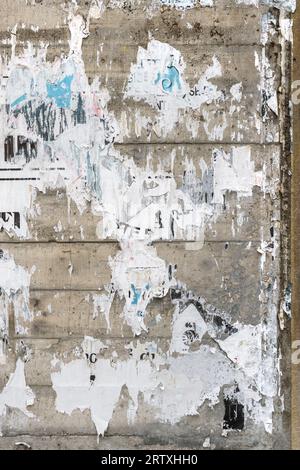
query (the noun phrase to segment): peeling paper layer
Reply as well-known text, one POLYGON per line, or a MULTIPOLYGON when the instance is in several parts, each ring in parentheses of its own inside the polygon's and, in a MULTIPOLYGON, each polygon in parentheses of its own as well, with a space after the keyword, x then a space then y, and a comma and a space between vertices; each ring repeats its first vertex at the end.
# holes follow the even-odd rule
MULTIPOLYGON (((149 104, 158 111, 158 123, 155 131, 160 135, 165 136, 172 130, 179 119, 179 110, 184 109, 199 109, 203 104, 213 102, 216 104, 224 99, 222 91, 215 85, 210 80, 216 77, 220 77, 222 74, 221 66, 216 57, 212 57, 212 63, 202 75, 194 87, 190 87, 184 78, 184 74, 185 64, 180 52, 168 44, 152 39, 148 44, 147 50, 139 47, 137 55, 137 63, 132 65, 127 87, 125 94, 125 98, 132 98, 137 101, 143 100, 149 104)), ((208 121, 213 117, 207 115, 207 120, 206 129, 208 129, 208 121)))
MULTIPOLYGON (((145 349, 145 345, 139 344, 135 347, 131 346, 131 357, 126 360, 119 360, 113 364, 110 359, 98 359, 93 365, 93 383, 90 382, 90 367, 88 361, 79 358, 66 364, 61 361, 55 363, 56 372, 51 374, 54 389, 57 395, 56 406, 58 411, 69 414, 77 408, 81 410, 89 409, 98 434, 103 435, 107 428, 119 399, 123 386, 127 387, 130 399, 128 406, 128 418, 130 422, 134 421, 139 405, 139 394, 143 393, 143 400, 151 406, 157 420, 174 424, 178 422, 185 416, 196 415, 200 406, 207 400, 212 406, 219 402, 221 389, 225 385, 239 384, 240 398, 246 409, 247 418, 259 423, 264 422, 267 432, 272 432, 273 397, 276 392, 276 384, 267 391, 260 387, 266 372, 263 366, 270 367, 268 363, 264 364, 259 334, 256 338, 252 331, 249 338, 249 329, 256 329, 253 326, 241 326, 240 332, 233 333, 229 340, 219 341, 220 348, 200 345, 198 351, 187 353, 171 346, 170 354, 176 350, 184 353, 175 358, 168 354, 167 360, 162 354, 150 354, 151 360, 141 361, 140 351, 145 349), (258 404, 264 395, 264 407, 258 404)), ((178 331, 178 327, 173 330, 174 338, 171 344, 176 345, 178 331)), ((188 315, 189 321, 196 319, 188 315)))
POLYGON ((26 333, 26 323, 32 320, 33 316, 30 310, 29 303, 29 295, 30 279, 34 269, 30 273, 20 266, 16 264, 13 258, 6 252, 0 249, 0 365, 5 359, 5 348, 8 338, 9 309, 12 308, 13 310, 15 325, 15 334, 22 334, 26 333))
MULTIPOLYGON (((206 399, 212 407, 221 400, 223 391, 237 396, 245 408, 246 419, 265 426, 266 432, 272 432, 273 400, 277 393, 276 354, 276 316, 272 310, 265 324, 249 325, 233 321, 225 312, 218 312, 204 300, 188 295, 185 289, 175 277, 175 269, 158 256, 152 244, 156 240, 188 240, 203 243, 206 227, 217 220, 228 192, 235 192, 238 199, 251 197, 254 186, 266 191, 265 171, 256 171, 249 146, 232 147, 228 153, 216 146, 209 165, 199 156, 199 169, 186 157, 183 162, 184 176, 181 187, 177 184, 174 175, 160 169, 153 170, 149 161, 145 168, 138 167, 132 159, 122 155, 113 146, 122 132, 112 113, 107 110, 111 95, 96 79, 89 84, 82 57, 82 42, 87 37, 90 18, 99 19, 104 11, 103 2, 93 1, 86 24, 80 15, 70 15, 69 22, 70 33, 69 54, 50 65, 46 60, 47 45, 36 49, 29 44, 22 54, 16 55, 14 33, 11 40, 12 54, 10 60, 1 64, 1 122, 6 123, 1 129, 0 142, 6 153, 4 164, 12 179, 0 186, 0 210, 4 215, 0 224, 8 233, 25 238, 30 236, 26 222, 26 217, 38 214, 34 203, 37 192, 60 188, 65 190, 69 199, 75 202, 81 214, 89 204, 93 213, 99 216, 97 231, 99 237, 117 239, 120 243, 120 251, 108 261, 111 271, 111 282, 102 293, 92 295, 94 319, 100 313, 105 316, 108 332, 110 328, 110 309, 116 295, 125 300, 121 318, 131 327, 134 336, 147 331, 147 309, 152 300, 170 294, 174 304, 172 332, 168 351, 161 352, 155 343, 135 343, 124 360, 112 352, 112 359, 99 357, 101 352, 110 347, 96 338, 84 337, 81 357, 64 364, 63 358, 53 360, 51 377, 56 396, 56 407, 59 412, 70 414, 76 409, 89 410, 99 436, 106 432, 124 385, 129 392, 128 422, 132 424, 138 415, 140 395, 153 411, 156 420, 174 424, 186 416, 196 415, 206 399), (20 167, 25 181, 19 182, 16 178, 20 167)), ((124 96, 125 100, 143 101, 157 111, 157 134, 164 137, 173 130, 181 116, 181 111, 203 108, 204 129, 210 139, 221 140, 228 124, 225 116, 220 122, 215 122, 215 110, 226 98, 213 79, 223 76, 221 65, 215 57, 192 88, 184 78, 185 63, 181 53, 170 45, 151 38, 146 49, 138 48, 136 64, 132 64, 130 76, 124 96), (214 113, 204 110, 206 104, 214 104, 214 113), (192 98, 191 88, 198 89, 192 98)), ((8 308, 12 303, 17 321, 17 332, 26 333, 23 323, 32 319, 29 307, 30 274, 5 252, 0 258, 0 332, 5 340, 8 334, 8 308)), ((30 415, 26 408, 34 402, 34 394, 25 384, 24 364, 19 358, 14 373, 0 395, 0 414, 4 414, 7 405, 17 408, 30 415)), ((265 97, 264 109, 277 115, 278 107, 275 80, 263 43, 261 56, 256 55, 256 66, 262 78, 260 88, 265 97)), ((243 94, 243 83, 231 85, 229 98, 229 114, 239 113, 243 94)), ((192 7, 195 1, 168 2, 179 8, 192 7)), ((186 119, 194 138, 198 132, 197 123, 186 119)), ((141 135, 143 116, 137 118, 136 135, 141 135)), ((292 8, 292 2, 272 2, 287 8, 292 8)), ((0 363, 5 354, 4 347, 0 352, 0 363)), ((202 5, 209 6, 212 2, 203 0, 202 5)), ((270 135, 268 141, 273 142, 274 136, 270 135)))
POLYGON ((32 413, 27 410, 27 407, 33 405, 35 398, 33 391, 26 385, 24 369, 24 363, 20 358, 17 360, 15 372, 11 374, 9 379, 3 390, 0 393, 0 419, 6 412, 6 407, 15 408, 21 411, 30 418, 35 417, 32 413))
MULTIPOLYGON (((200 159, 199 163, 202 174, 202 181, 191 180, 197 171, 187 159, 185 165, 190 179, 189 184, 197 184, 201 193, 215 192, 214 198, 207 201, 194 199, 187 185, 182 188, 177 187, 174 177, 170 173, 159 170, 153 171, 150 165, 143 169, 137 167, 133 160, 121 155, 113 146, 119 132, 117 124, 112 114, 108 112, 109 93, 96 79, 89 85, 81 53, 82 42, 88 33, 81 17, 75 15, 69 22, 71 34, 69 56, 50 65, 46 61, 46 49, 35 50, 29 45, 23 55, 16 56, 13 49, 12 59, 4 66, 6 79, 1 109, 3 122, 7 123, 2 132, 2 144, 7 150, 6 172, 11 178, 0 187, 0 210, 3 214, 1 223, 4 229, 21 237, 30 237, 25 217, 38 215, 34 203, 37 191, 45 192, 49 189, 64 189, 68 197, 74 201, 81 213, 91 204, 92 212, 102 218, 97 227, 99 237, 122 240, 131 237, 142 240, 173 239, 203 240, 205 227, 208 220, 215 221, 222 204, 222 196, 228 191, 236 191, 239 196, 250 197, 253 185, 261 185, 261 180, 254 170, 249 147, 232 148, 232 156, 216 149, 212 155, 212 162, 210 168, 200 159), (16 179, 21 166, 23 181, 16 179), (248 184, 245 176, 249 170, 250 176, 248 184), (226 176, 226 183, 219 183, 226 176), (9 155, 13 148, 17 153, 9 155)), ((197 85, 199 93, 191 98, 188 85, 182 77, 185 65, 179 52, 167 44, 151 40, 146 51, 140 48, 138 54, 138 65, 132 66, 132 78, 128 85, 126 96, 145 100, 156 108, 158 100, 165 105, 158 111, 164 130, 174 125, 178 117, 178 110, 188 107, 192 109, 200 107, 204 103, 212 102, 222 99, 223 93, 209 80, 221 74, 220 65, 215 57, 197 85), (139 79, 146 73, 147 81, 139 79), (153 54, 157 56, 158 60, 153 60, 153 54)), ((231 87, 231 109, 238 111, 243 86, 239 83, 231 87)), ((207 120, 206 125, 209 133, 218 133, 222 126, 209 128, 207 120)), ((270 97, 267 104, 274 109, 275 105, 270 97)))

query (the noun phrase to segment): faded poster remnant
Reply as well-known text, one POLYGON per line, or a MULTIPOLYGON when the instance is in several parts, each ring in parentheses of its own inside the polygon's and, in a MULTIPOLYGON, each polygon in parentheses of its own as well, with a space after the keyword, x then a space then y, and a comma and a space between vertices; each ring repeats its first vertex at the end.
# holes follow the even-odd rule
MULTIPOLYGON (((81 2, 65 2, 64 6, 50 5, 63 18, 60 26, 50 31, 18 22, 5 33, 0 69, 0 235, 3 246, 0 250, 0 365, 5 370, 0 385, 0 418, 16 434, 19 420, 8 420, 8 412, 22 411, 22 419, 32 418, 30 428, 36 436, 45 435, 54 414, 53 427, 61 437, 82 424, 81 434, 103 436, 111 426, 113 435, 153 436, 165 431, 167 439, 188 439, 185 430, 206 448, 246 445, 256 447, 255 427, 265 447, 273 443, 284 407, 284 395, 280 388, 280 361, 277 320, 280 297, 281 166, 282 132, 279 121, 283 104, 288 102, 282 75, 286 41, 290 41, 292 2, 254 1, 220 2, 216 0, 142 0, 126 2, 94 0, 87 5, 81 2), (29 410, 36 398, 41 405, 35 417, 29 410)), ((287 288, 283 309, 289 316, 290 292, 287 288)), ((41 12, 47 6, 31 4, 29 11, 41 12)))
POLYGON ((24 370, 24 363, 21 359, 17 359, 16 368, 14 373, 10 377, 7 383, 4 388, 0 393, 0 431, 1 429, 1 416, 5 415, 7 407, 13 408, 17 408, 29 417, 33 419, 34 415, 28 411, 27 407, 33 405, 35 398, 34 394, 30 387, 26 385, 24 370))
POLYGON ((5 360, 5 354, 6 344, 8 340, 9 318, 9 308, 13 309, 15 329, 15 334, 22 334, 26 332, 26 323, 30 322, 33 318, 29 304, 29 291, 31 274, 33 273, 34 268, 31 273, 27 271, 21 266, 17 265, 12 257, 6 252, 0 249, 0 363, 5 360))

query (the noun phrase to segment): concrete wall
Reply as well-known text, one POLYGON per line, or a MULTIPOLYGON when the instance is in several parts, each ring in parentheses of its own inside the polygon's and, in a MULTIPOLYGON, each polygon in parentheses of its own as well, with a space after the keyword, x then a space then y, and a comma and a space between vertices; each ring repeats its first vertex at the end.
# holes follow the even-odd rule
MULTIPOLYGON (((300 247, 297 234, 299 221, 300 200, 298 186, 300 168, 299 163, 300 140, 298 131, 300 123, 300 112, 298 99, 294 104, 293 113, 293 163, 292 167, 293 179, 293 187, 291 192, 292 222, 291 232, 292 258, 292 282, 294 292, 297 292, 297 288, 299 280, 299 268, 300 264, 299 259, 300 251, 300 247)), ((292 355, 292 365, 291 369, 292 381, 291 405, 292 431, 292 445, 293 449, 300 449, 300 395, 299 391, 300 381, 299 358, 297 346, 300 344, 298 340, 300 333, 299 299, 294 294, 292 308, 294 312, 292 318, 292 343, 293 353, 297 355, 294 362, 292 355)), ((299 84, 298 80, 300 75, 300 58, 299 54, 300 48, 300 34, 299 9, 297 9, 294 16, 293 24, 293 42, 294 40, 293 54, 292 80, 299 84)))
POLYGON ((161 0, 107 1, 13 0, 1 0, 0 33, 1 64, 0 197, 0 430, 0 448, 19 448, 27 444, 34 448, 232 448, 289 448, 289 352, 286 340, 289 317, 286 198, 289 166, 289 80, 292 1, 161 0))

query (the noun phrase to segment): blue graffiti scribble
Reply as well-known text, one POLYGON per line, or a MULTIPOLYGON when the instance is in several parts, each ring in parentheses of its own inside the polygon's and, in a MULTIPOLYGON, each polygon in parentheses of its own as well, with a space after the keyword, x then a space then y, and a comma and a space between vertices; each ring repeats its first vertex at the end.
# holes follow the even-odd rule
POLYGON ((155 81, 155 85, 161 81, 162 87, 164 91, 168 92, 172 92, 174 84, 175 86, 175 83, 177 87, 180 91, 181 87, 179 76, 179 72, 175 66, 171 65, 167 67, 167 71, 162 76, 159 72, 155 81))
POLYGON ((73 75, 69 75, 63 79, 58 82, 54 83, 47 83, 47 93, 49 98, 54 98, 56 105, 60 108, 69 108, 71 101, 71 84, 73 79, 73 75))
POLYGON ((23 95, 19 97, 11 103, 11 107, 15 107, 16 106, 26 99, 27 98, 27 94, 23 94, 23 95))
POLYGON ((133 292, 133 298, 131 302, 132 305, 137 305, 142 293, 141 289, 136 289, 136 288, 132 283, 131 285, 131 289, 133 292))
POLYGON ((148 290, 150 289, 150 285, 148 284, 145 285, 145 288, 141 289, 137 289, 134 285, 135 284, 131 284, 131 290, 133 293, 133 298, 131 302, 131 305, 137 305, 141 297, 143 292, 145 289, 148 290))

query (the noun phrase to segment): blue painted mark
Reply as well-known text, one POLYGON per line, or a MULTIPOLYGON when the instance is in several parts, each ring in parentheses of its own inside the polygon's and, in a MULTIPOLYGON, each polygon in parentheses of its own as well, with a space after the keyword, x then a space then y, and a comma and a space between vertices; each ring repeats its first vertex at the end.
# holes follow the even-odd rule
POLYGON ((26 99, 27 95, 28 94, 23 94, 23 95, 19 97, 11 103, 11 107, 15 107, 16 106, 26 99))
POLYGON ((71 84, 73 79, 73 75, 69 75, 63 79, 58 82, 54 83, 47 83, 47 93, 49 98, 54 98, 56 105, 60 108, 69 108, 71 103, 71 84))
POLYGON ((179 90, 181 89, 180 78, 179 72, 175 66, 172 65, 167 67, 167 71, 162 76, 159 72, 155 81, 155 85, 161 81, 162 87, 164 91, 168 92, 172 92, 173 90, 174 85, 176 85, 179 90))
POLYGON ((136 288, 132 283, 131 285, 131 289, 133 292, 133 298, 131 304, 133 305, 137 305, 142 293, 141 289, 136 289, 136 288))
MULTIPOLYGON (((137 289, 132 283, 131 285, 131 289, 133 292, 133 298, 131 304, 133 305, 137 305, 141 297, 143 290, 144 289, 137 289)), ((150 285, 148 284, 146 284, 145 287, 146 290, 148 290, 150 289, 150 285)))

